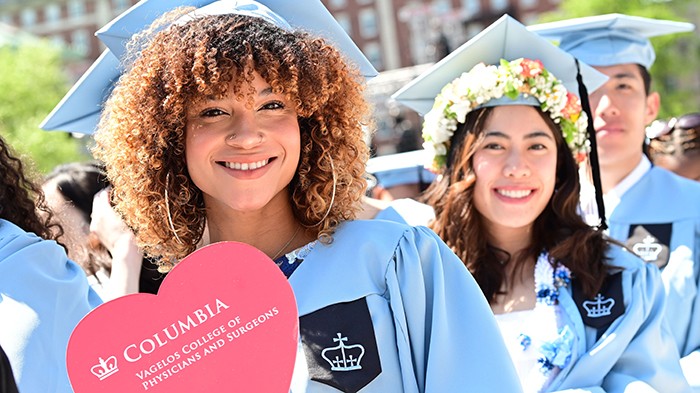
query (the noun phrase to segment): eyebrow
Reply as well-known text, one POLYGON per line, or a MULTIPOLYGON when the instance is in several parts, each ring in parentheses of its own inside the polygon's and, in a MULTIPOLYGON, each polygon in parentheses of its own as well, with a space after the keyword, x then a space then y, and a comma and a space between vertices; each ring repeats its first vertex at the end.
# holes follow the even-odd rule
POLYGON ((612 79, 637 79, 635 75, 636 74, 634 74, 630 72, 619 72, 621 73, 614 74, 612 77, 612 79))
MULTIPOLYGON (((268 87, 261 90, 258 94, 258 96, 266 96, 270 95, 274 93, 272 89, 272 87, 268 87)), ((208 95, 206 96, 205 96, 203 100, 206 101, 216 101, 223 100, 226 98, 218 98, 214 96, 208 95)))
MULTIPOLYGON (((545 137, 552 140, 555 139, 551 135, 543 131, 536 131, 525 135, 524 139, 531 139, 541 137, 545 137)), ((511 139, 509 135, 503 132, 499 131, 490 131, 485 133, 484 137, 498 137, 507 139, 511 139)))

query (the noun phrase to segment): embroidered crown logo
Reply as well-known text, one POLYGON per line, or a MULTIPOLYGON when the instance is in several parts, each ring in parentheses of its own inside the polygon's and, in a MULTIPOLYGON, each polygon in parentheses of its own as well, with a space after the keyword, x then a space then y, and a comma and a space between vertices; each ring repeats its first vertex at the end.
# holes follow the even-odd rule
POLYGON ((358 370, 362 368, 360 363, 365 352, 363 345, 358 344, 346 346, 347 337, 343 337, 341 333, 337 333, 337 338, 333 338, 333 341, 338 343, 338 346, 326 348, 321 352, 321 356, 331 365, 331 371, 349 371, 358 370))
POLYGON ((584 301, 582 305, 586 309, 588 317, 593 318, 597 318, 605 316, 610 315, 615 304, 615 300, 612 298, 604 299, 602 295, 599 292, 593 301, 584 301))
POLYGON ((99 380, 103 380, 108 377, 112 375, 118 371, 117 360, 115 356, 111 356, 105 360, 100 357, 98 364, 91 367, 91 371, 99 380))
POLYGON ((645 262, 655 261, 658 257, 662 250, 662 245, 656 242, 654 237, 648 234, 642 241, 641 243, 637 243, 633 245, 633 251, 642 258, 645 262))

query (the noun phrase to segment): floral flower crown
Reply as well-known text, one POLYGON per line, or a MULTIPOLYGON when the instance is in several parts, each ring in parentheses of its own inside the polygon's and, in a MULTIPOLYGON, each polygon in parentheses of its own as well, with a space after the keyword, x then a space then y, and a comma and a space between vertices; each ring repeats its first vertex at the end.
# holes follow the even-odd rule
POLYGON ((555 123, 560 125, 564 138, 578 161, 582 160, 589 149, 587 137, 587 116, 583 111, 578 97, 566 89, 560 80, 546 70, 540 61, 523 58, 510 61, 501 60, 500 66, 478 64, 445 86, 436 97, 433 107, 424 117, 423 131, 424 147, 433 156, 431 171, 440 172, 445 166, 451 138, 460 123, 464 123, 467 114, 477 108, 485 106, 489 101, 505 97, 514 100, 521 96, 525 98, 534 97, 540 104, 541 111, 548 112, 555 123))

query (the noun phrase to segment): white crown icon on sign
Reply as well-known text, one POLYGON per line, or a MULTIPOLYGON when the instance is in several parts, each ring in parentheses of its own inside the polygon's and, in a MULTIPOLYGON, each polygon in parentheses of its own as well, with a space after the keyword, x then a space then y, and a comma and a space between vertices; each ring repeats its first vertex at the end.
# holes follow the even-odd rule
POLYGON ((347 371, 358 370, 362 368, 360 364, 362 357, 364 356, 365 350, 362 345, 358 344, 347 346, 343 343, 348 340, 347 337, 343 337, 341 333, 337 333, 338 338, 333 338, 333 342, 338 342, 339 346, 326 348, 321 352, 321 356, 331 365, 331 371, 347 371))
POLYGON ((643 242, 634 244, 632 248, 635 253, 640 256, 643 260, 647 262, 651 261, 655 261, 662 250, 662 245, 655 242, 655 237, 648 235, 641 241, 643 242))
POLYGON ((586 309, 588 317, 595 318, 606 316, 611 314, 612 309, 615 304, 615 300, 612 298, 604 299, 601 294, 597 294, 594 301, 584 301, 582 306, 586 309))
POLYGON ((115 356, 111 356, 105 360, 100 357, 97 364, 91 368, 92 375, 93 374, 101 380, 103 380, 108 377, 112 375, 118 371, 117 360, 115 356))

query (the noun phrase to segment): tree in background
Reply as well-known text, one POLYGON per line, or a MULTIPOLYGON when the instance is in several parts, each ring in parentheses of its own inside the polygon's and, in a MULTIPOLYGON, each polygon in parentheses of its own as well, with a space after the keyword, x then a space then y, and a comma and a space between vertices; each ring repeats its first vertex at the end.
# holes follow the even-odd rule
POLYGON ((542 15, 539 22, 546 22, 579 17, 615 13, 695 23, 698 27, 692 32, 650 38, 656 52, 656 62, 651 66, 652 81, 652 90, 659 92, 661 96, 661 106, 659 118, 664 119, 700 110, 700 44, 700 2, 693 0, 562 0, 558 10, 542 15))
POLYGON ((73 138, 70 134, 62 132, 47 132, 39 129, 38 125, 60 100, 67 90, 67 80, 62 70, 63 64, 60 51, 46 42, 35 39, 25 39, 0 45, 0 63, 2 67, 0 74, 0 133, 32 169, 45 174, 58 164, 73 161, 84 161, 90 158, 83 141, 73 138))

